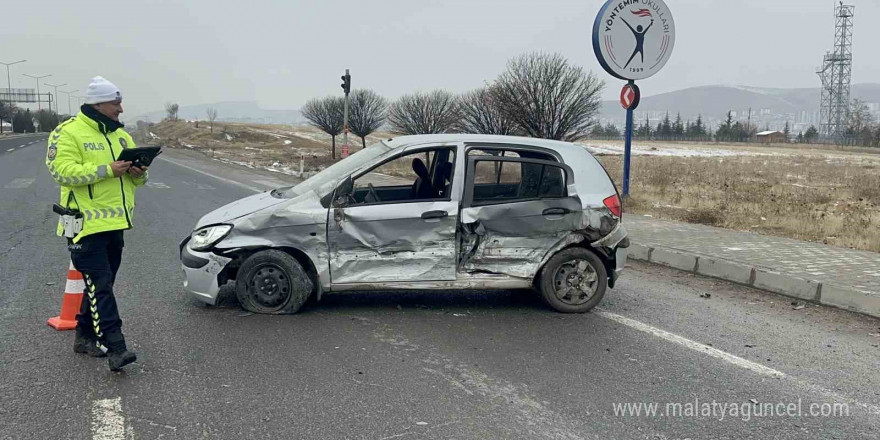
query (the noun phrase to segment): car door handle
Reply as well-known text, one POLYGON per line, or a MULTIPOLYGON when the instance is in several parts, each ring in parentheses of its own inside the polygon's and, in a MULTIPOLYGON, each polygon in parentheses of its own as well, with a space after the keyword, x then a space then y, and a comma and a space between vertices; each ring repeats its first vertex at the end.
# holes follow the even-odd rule
POLYGON ((437 210, 433 211, 429 211, 425 212, 421 215, 422 220, 439 219, 444 218, 448 216, 448 212, 441 210, 437 210))
POLYGON ((565 208, 547 208, 541 213, 546 216, 557 215, 565 215, 570 213, 571 211, 569 209, 565 208))

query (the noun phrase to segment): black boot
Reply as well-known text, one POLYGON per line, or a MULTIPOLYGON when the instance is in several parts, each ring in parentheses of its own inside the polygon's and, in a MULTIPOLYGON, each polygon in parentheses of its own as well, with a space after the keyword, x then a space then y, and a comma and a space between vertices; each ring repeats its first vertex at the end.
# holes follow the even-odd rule
POLYGON ((106 348, 98 342, 96 338, 92 335, 87 335, 78 325, 75 330, 74 351, 75 353, 84 354, 94 357, 105 357, 106 353, 105 352, 106 348))
POLYGON ((108 356, 108 366, 111 371, 120 371, 124 366, 136 361, 137 357, 135 353, 128 350, 125 343, 124 338, 121 333, 114 333, 108 335, 106 339, 107 345, 109 349, 108 356))

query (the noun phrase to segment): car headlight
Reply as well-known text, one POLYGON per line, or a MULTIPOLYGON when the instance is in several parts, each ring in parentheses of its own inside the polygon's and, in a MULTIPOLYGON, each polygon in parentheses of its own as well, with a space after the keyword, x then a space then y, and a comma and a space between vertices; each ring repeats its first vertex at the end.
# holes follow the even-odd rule
POLYGON ((225 238, 232 229, 232 225, 216 225, 202 228, 196 231, 191 235, 190 248, 196 251, 204 251, 209 249, 222 239, 225 238))

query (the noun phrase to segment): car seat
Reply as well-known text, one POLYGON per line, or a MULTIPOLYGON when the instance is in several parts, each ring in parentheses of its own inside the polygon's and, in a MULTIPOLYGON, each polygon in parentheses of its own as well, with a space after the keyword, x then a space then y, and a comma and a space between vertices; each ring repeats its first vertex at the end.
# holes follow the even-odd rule
POLYGON ((451 184, 451 178, 453 170, 453 163, 445 162, 438 165, 435 171, 432 188, 436 197, 448 197, 451 184))
POLYGON ((414 158, 412 161, 412 169, 418 177, 417 177, 412 186, 412 191, 411 193, 412 199, 429 199, 433 197, 433 192, 430 183, 431 182, 429 172, 423 161, 419 158, 414 158))

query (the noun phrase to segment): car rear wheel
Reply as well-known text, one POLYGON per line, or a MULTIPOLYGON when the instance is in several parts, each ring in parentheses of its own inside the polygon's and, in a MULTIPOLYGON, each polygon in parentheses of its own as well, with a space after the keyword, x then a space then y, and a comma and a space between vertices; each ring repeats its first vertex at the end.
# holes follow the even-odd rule
POLYGON ((595 253, 583 248, 570 248, 560 252, 552 257, 541 271, 540 278, 540 288, 543 298, 551 307, 560 312, 567 313, 583 313, 589 311, 600 302, 607 288, 608 282, 607 273, 603 263, 595 253))
POLYGON ((240 267, 236 281, 236 297, 243 308, 254 313, 275 314, 289 314, 296 313, 308 298, 312 290, 312 283, 305 271, 297 260, 287 253, 277 250, 268 250, 258 252, 250 256, 240 267))

